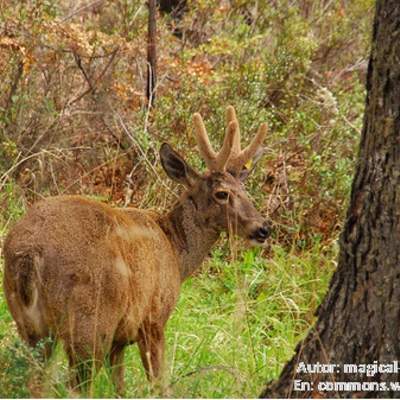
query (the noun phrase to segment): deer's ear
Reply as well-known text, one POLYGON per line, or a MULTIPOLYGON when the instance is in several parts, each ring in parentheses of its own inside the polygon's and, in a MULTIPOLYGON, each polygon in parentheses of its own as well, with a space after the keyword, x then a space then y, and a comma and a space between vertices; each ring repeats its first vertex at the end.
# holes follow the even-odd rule
POLYGON ((192 187, 199 178, 199 176, 185 161, 169 144, 163 143, 160 150, 160 157, 162 165, 165 171, 170 178, 188 187, 192 187))
POLYGON ((237 175, 238 179, 242 182, 244 182, 252 172, 255 169, 256 165, 261 158, 264 150, 261 146, 256 152, 252 160, 250 160, 247 164, 243 166, 241 170, 237 175))
POLYGON ((245 167, 243 167, 241 171, 239 173, 238 177, 241 182, 243 182, 247 179, 250 174, 251 171, 245 167))
POLYGON ((248 177, 252 171, 253 170, 250 170, 246 167, 245 166, 239 171, 241 172, 228 171, 232 176, 238 179, 240 180, 238 181, 244 182, 248 177))

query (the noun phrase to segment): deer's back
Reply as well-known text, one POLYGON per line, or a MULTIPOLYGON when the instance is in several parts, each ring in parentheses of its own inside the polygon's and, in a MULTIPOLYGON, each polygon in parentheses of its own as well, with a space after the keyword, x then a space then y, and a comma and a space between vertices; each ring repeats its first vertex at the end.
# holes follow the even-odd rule
POLYGON ((5 244, 5 289, 10 308, 18 324, 32 325, 39 337, 47 329, 58 330, 62 336, 68 325, 75 324, 77 318, 83 321, 95 318, 101 332, 122 341, 133 341, 142 322, 150 313, 155 320, 167 320, 177 298, 179 289, 179 276, 178 261, 169 241, 157 223, 145 212, 133 209, 115 209, 103 204, 77 196, 61 196, 47 199, 34 205, 23 219, 16 224, 7 237, 5 244), (28 320, 37 318, 34 322, 28 320))

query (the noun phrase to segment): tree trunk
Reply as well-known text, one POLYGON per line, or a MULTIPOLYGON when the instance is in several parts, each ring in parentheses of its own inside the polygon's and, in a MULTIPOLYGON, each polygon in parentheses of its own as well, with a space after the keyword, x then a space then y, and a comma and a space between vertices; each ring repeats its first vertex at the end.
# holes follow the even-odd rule
POLYGON ((147 85, 146 92, 148 104, 148 108, 150 108, 154 105, 156 92, 157 72, 156 40, 156 17, 157 11, 156 0, 148 0, 149 13, 148 22, 148 37, 147 60, 147 85))
POLYGON ((346 222, 340 240, 340 249, 338 267, 331 281, 327 296, 317 311, 318 320, 307 336, 296 348, 294 357, 286 364, 279 379, 267 385, 261 397, 400 397, 400 371, 394 361, 400 359, 400 109, 400 2, 396 0, 377 0, 373 32, 371 56, 368 69, 366 107, 358 160, 346 222), (336 364, 329 373, 312 373, 306 364, 336 364), (370 364, 386 368, 372 376, 367 376, 360 364, 370 364), (351 373, 346 373, 344 364, 356 364, 351 373), (301 387, 300 380, 306 383, 301 387))

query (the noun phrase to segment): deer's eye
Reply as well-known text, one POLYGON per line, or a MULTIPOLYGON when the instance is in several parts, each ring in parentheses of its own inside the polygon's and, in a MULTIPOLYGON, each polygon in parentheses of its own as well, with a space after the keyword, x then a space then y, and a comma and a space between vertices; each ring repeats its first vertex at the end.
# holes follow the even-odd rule
POLYGON ((229 192, 221 190, 214 193, 214 195, 217 201, 221 203, 224 203, 228 201, 229 196, 229 192))

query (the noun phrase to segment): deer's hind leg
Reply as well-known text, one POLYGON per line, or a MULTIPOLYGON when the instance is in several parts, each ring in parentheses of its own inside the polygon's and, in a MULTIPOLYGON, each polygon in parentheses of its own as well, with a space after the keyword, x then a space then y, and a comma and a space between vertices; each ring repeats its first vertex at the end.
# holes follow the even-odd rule
POLYGON ((56 343, 53 337, 49 335, 49 336, 39 340, 35 341, 37 343, 30 343, 37 355, 39 363, 36 365, 32 366, 31 372, 27 382, 27 386, 32 397, 38 398, 43 397, 47 397, 46 392, 49 388, 46 383, 46 368, 52 355, 56 343))
POLYGON ((124 362, 125 344, 113 343, 110 355, 110 362, 112 378, 117 395, 123 397, 125 389, 124 380, 124 362))
POLYGON ((143 365, 146 371, 147 376, 150 381, 155 381, 162 377, 164 357, 165 340, 164 333, 164 325, 153 323, 145 322, 141 328, 139 329, 138 344, 143 365))
POLYGON ((79 391, 87 394, 88 395, 92 388, 91 385, 93 380, 101 366, 101 361, 90 357, 85 358, 77 354, 73 351, 67 351, 68 358, 70 369, 70 375, 69 384, 72 391, 78 390, 79 391))
POLYGON ((91 317, 76 318, 72 329, 63 335, 64 348, 69 360, 70 372, 71 373, 69 382, 72 390, 78 390, 85 393, 90 393, 92 389, 92 382, 100 368, 104 364, 105 358, 111 348, 112 336, 106 332, 102 331, 96 323, 96 319, 91 317))

